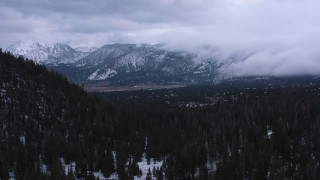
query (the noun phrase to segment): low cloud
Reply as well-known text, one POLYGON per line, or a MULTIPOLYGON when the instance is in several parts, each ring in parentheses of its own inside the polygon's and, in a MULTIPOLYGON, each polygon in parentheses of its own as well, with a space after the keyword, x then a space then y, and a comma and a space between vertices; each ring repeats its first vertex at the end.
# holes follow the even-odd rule
POLYGON ((100 46, 110 43, 165 43, 171 48, 193 52, 202 50, 205 45, 211 47, 213 55, 219 54, 221 61, 230 59, 233 55, 244 54, 241 60, 233 63, 225 62, 225 64, 219 71, 227 76, 258 75, 278 75, 311 74, 320 74, 320 2, 316 0, 307 0, 303 1, 293 0, 164 0, 160 1, 144 0, 60 0, 53 1, 49 0, 1 0, 0 5, 0 46, 5 47, 20 41, 30 41, 48 43, 63 42, 75 46, 100 46))

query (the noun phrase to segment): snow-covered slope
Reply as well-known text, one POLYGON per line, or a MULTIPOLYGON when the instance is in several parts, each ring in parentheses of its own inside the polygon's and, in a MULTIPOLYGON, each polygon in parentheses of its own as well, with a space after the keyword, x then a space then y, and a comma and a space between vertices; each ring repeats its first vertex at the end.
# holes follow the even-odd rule
POLYGON ((85 53, 90 53, 97 50, 99 48, 95 47, 86 47, 83 46, 74 48, 77 52, 78 51, 85 53))
POLYGON ((89 55, 78 61, 76 64, 77 67, 81 67, 85 66, 90 67, 98 65, 105 62, 107 60, 113 59, 125 54, 129 53, 134 47, 136 45, 125 45, 115 44, 113 45, 106 45, 89 54, 89 55))
POLYGON ((149 76, 153 73, 160 76, 164 75, 166 76, 189 72, 193 68, 194 64, 192 60, 192 56, 188 54, 184 53, 165 50, 158 45, 149 45, 141 44, 143 45, 131 44, 112 44, 110 45, 106 45, 91 53, 87 56, 81 59, 75 63, 76 67, 81 69, 85 69, 86 72, 90 72, 87 79, 90 80, 101 80, 110 78, 114 76, 125 76, 131 74, 135 72, 139 72, 144 73, 149 76), (113 72, 111 76, 105 76, 106 72, 113 72))
POLYGON ((57 63, 61 63, 65 64, 72 63, 76 62, 78 59, 82 57, 80 53, 76 51, 69 46, 65 44, 56 43, 58 44, 54 44, 54 45, 47 48, 49 57, 48 58, 47 63, 52 63, 56 64, 57 63))
POLYGON ((39 63, 43 63, 47 60, 49 55, 48 56, 47 48, 49 45, 37 43, 19 43, 21 44, 16 44, 8 47, 5 51, 9 51, 15 55, 21 55, 29 59, 31 59, 39 63))
POLYGON ((74 63, 78 60, 89 54, 92 50, 93 52, 94 48, 90 49, 91 48, 81 48, 86 51, 82 51, 76 50, 66 44, 58 43, 52 45, 37 43, 19 43, 21 44, 12 45, 5 50, 9 51, 15 55, 21 55, 38 63, 45 64, 67 64, 74 63))
POLYGON ((88 80, 103 80, 114 76, 118 73, 114 70, 110 69, 102 70, 102 72, 99 68, 98 70, 91 74, 88 78, 88 80))

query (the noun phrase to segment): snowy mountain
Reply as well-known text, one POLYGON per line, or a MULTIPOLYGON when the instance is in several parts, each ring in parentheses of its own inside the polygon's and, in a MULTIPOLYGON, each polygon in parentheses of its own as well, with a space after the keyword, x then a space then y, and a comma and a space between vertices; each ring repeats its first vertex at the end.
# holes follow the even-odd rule
POLYGON ((29 59, 31 59, 37 62, 38 63, 43 63, 47 60, 49 55, 48 56, 47 48, 49 45, 42 44, 38 43, 22 43, 14 45, 8 47, 5 51, 9 51, 15 55, 21 55, 29 59))
POLYGON ((187 84, 206 81, 215 81, 217 70, 222 65, 220 59, 225 58, 208 50, 201 53, 190 53, 183 51, 165 49, 164 45, 130 44, 111 44, 105 45, 100 48, 90 47, 78 47, 74 49, 67 45, 59 43, 51 45, 36 43, 22 43, 10 47, 6 49, 16 55, 21 55, 27 58, 55 69, 68 77, 72 82, 81 83, 104 81, 112 84, 131 85, 142 83, 160 83, 164 84, 187 83, 187 84))
MULTIPOLYGON (((214 84, 226 80, 233 79, 232 72, 228 74, 225 68, 233 63, 244 61, 254 55, 255 51, 249 51, 226 53, 210 48, 206 48, 194 53, 169 49, 162 45, 132 44, 111 44, 105 45, 100 48, 84 47, 72 48, 68 45, 59 43, 52 45, 37 43, 22 43, 10 47, 6 49, 16 55, 21 55, 38 63, 43 64, 65 75, 71 81, 75 83, 84 84, 88 86, 145 86, 154 85, 159 86, 176 85, 180 86, 198 84, 214 84)), ((255 80, 244 78, 250 81, 257 81, 255 80)))
POLYGON ((177 76, 184 74, 193 73, 193 70, 197 67, 197 63, 195 63, 196 55, 190 54, 183 52, 165 50, 160 45, 153 45, 121 44, 113 44, 111 45, 106 45, 91 53, 87 56, 81 59, 75 63, 75 66, 80 69, 85 70, 88 74, 88 80, 101 80, 110 78, 116 76, 133 76, 139 74, 139 76, 145 76, 145 78, 156 76, 170 77, 177 76))
POLYGON ((66 44, 58 43, 52 45, 37 43, 22 43, 14 45, 13 45, 7 48, 6 51, 9 51, 15 55, 21 55, 29 59, 36 61, 37 63, 44 64, 68 64, 73 63, 90 53, 90 48, 81 48, 86 51, 82 51, 76 50, 66 44))
MULTIPOLYGON (((156 84, 191 84, 208 81, 212 82, 215 81, 217 70, 221 65, 219 60, 220 56, 211 52, 199 53, 189 53, 184 51, 180 51, 167 49, 164 45, 132 44, 109 44, 101 47, 101 48, 94 50, 73 63, 67 64, 61 64, 58 66, 50 66, 68 77, 69 80, 77 83, 104 84, 123 85, 123 86, 149 83, 156 84)), ((77 47, 76 49, 86 51, 77 47)))

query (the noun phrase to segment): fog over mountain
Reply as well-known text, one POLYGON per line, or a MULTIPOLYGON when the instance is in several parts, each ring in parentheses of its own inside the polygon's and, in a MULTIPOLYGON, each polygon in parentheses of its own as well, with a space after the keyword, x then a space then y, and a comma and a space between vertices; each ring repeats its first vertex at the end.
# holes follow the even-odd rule
POLYGON ((211 1, 205 0, 164 0, 160 1, 140 0, 111 0, 107 1, 103 0, 82 1, 70 0, 66 1, 58 0, 54 1, 46 0, 2 0, 0 4, 0 47, 6 47, 19 42, 39 42, 51 44, 62 42, 74 47, 100 47, 106 44, 117 43, 145 43, 149 44, 164 43, 169 49, 195 52, 217 57, 222 61, 241 54, 241 61, 234 61, 220 69, 221 74, 228 76, 271 75, 284 76, 291 75, 320 74, 320 11, 319 12, 320 2, 316 0, 307 0, 303 1, 293 0, 215 0, 211 1))

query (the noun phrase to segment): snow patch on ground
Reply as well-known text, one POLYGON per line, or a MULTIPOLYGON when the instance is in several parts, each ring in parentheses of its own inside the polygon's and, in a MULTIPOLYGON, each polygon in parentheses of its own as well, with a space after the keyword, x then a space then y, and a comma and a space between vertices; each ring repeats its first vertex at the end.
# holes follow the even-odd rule
POLYGON ((75 170, 76 166, 75 162, 72 162, 68 164, 66 164, 64 158, 60 158, 60 160, 61 164, 64 169, 65 174, 67 175, 69 171, 73 172, 73 174, 75 174, 75 170))
POLYGON ((267 138, 269 138, 270 139, 273 133, 273 131, 272 130, 268 130, 267 133, 267 138))
POLYGON ((49 173, 48 172, 48 165, 42 164, 41 164, 40 168, 42 173, 45 174, 49 173))
POLYGON ((25 135, 21 135, 19 138, 20 141, 24 146, 26 141, 25 139, 25 135))
POLYGON ((100 180, 118 180, 119 178, 118 174, 116 173, 111 174, 110 177, 105 177, 101 171, 101 170, 94 172, 93 173, 93 174, 97 180, 98 177, 100 180))
POLYGON ((112 153, 114 165, 115 170, 117 170, 117 161, 116 156, 116 154, 117 156, 116 151, 112 151, 112 153))
POLYGON ((97 76, 99 69, 97 70, 88 77, 88 80, 95 80, 93 79, 97 76))
POLYGON ((207 166, 208 172, 215 172, 217 169, 217 162, 215 161, 210 161, 212 162, 208 161, 207 162, 207 166))
MULTIPOLYGON (((140 177, 136 176, 134 176, 134 179, 137 180, 142 180, 146 179, 148 173, 149 167, 152 173, 153 168, 157 169, 158 168, 160 169, 163 164, 163 161, 155 161, 152 157, 150 160, 150 164, 148 164, 146 157, 146 156, 144 153, 143 156, 142 161, 137 163, 139 167, 140 171, 141 169, 142 175, 140 177)), ((151 178, 155 179, 157 178, 153 177, 151 178)))
POLYGON ((10 173, 9 171, 9 177, 11 177, 7 180, 16 180, 15 175, 15 174, 12 170, 10 173))
POLYGON ((119 178, 118 174, 116 173, 111 174, 111 176, 110 177, 106 177, 100 172, 102 171, 96 171, 98 172, 93 172, 94 175, 96 179, 99 178, 101 180, 118 180, 119 178))
POLYGON ((116 71, 111 69, 107 69, 104 73, 100 74, 94 78, 97 80, 103 80, 108 78, 111 77, 115 76, 117 73, 116 71))
MULTIPOLYGON (((65 175, 68 175, 68 171, 69 172, 71 171, 75 176, 76 172, 76 163, 72 161, 68 164, 66 164, 64 158, 60 158, 60 160, 61 164, 64 169, 65 175)), ((116 173, 111 174, 111 176, 109 177, 105 177, 101 171, 101 170, 94 172, 93 173, 96 179, 97 178, 99 177, 100 180, 118 180, 119 178, 118 174, 116 173)), ((47 172, 43 170, 47 170, 47 166, 46 165, 42 165, 42 168, 41 168, 43 172, 47 172)))
POLYGON ((98 68, 98 70, 91 74, 88 78, 88 80, 104 80, 111 77, 115 76, 118 73, 114 70, 110 69, 106 69, 103 73, 99 72, 100 71, 98 68))

